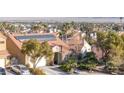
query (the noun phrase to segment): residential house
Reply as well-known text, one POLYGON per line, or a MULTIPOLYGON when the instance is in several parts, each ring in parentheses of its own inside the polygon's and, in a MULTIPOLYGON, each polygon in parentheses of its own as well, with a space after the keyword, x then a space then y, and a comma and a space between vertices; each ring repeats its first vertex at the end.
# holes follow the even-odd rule
MULTIPOLYGON (((44 41, 47 41, 50 46, 51 46, 54 53, 58 52, 62 54, 62 59, 63 61, 66 56, 70 51, 70 47, 56 36, 55 34, 51 33, 43 33, 41 34, 33 34, 21 35, 23 34, 19 35, 14 35, 15 39, 19 41, 18 42, 22 43, 28 40, 32 39, 36 39, 40 41, 42 45, 43 40, 44 41)), ((37 60, 38 61, 39 61, 37 66, 45 66, 47 63, 46 59, 44 58, 46 57, 43 57, 37 60)), ((30 65, 32 68, 32 63, 30 62, 31 58, 30 57, 26 57, 25 63, 30 65)), ((61 62, 55 62, 55 60, 54 60, 50 63, 53 64, 58 64, 61 62)))
POLYGON ((12 36, 10 35, 12 34, 8 34, 6 33, 0 32, 0 67, 4 67, 3 68, 7 66, 8 65, 13 64, 13 63, 18 61, 19 62, 24 63, 24 61, 23 58, 24 60, 24 55, 21 53, 20 48, 18 45, 21 43, 17 43, 19 42, 12 36))
POLYGON ((91 52, 91 46, 84 38, 83 48, 82 46, 81 52, 84 56, 87 52, 91 52))
POLYGON ((76 32, 74 35, 67 39, 66 43, 70 46, 70 50, 71 49, 77 53, 79 53, 80 52, 84 42, 82 37, 81 32, 76 32))
POLYGON ((7 37, 5 36, 1 33, 0 34, 0 67, 5 67, 5 64, 6 66, 8 59, 9 61, 10 54, 7 49, 6 45, 7 37))

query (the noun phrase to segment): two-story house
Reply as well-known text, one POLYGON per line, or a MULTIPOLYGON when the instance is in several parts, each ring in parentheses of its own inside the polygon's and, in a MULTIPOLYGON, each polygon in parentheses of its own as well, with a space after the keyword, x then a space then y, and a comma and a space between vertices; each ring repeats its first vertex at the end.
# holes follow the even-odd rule
POLYGON ((3 67, 4 68, 7 64, 9 60, 10 55, 12 55, 8 52, 7 48, 7 45, 6 40, 7 42, 7 37, 5 37, 1 32, 0 34, 0 67, 3 67))

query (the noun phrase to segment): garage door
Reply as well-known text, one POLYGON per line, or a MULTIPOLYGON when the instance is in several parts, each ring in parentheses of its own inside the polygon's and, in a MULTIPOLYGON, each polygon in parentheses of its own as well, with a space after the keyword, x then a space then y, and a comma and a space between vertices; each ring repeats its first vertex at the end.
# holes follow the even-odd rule
POLYGON ((45 57, 43 57, 39 59, 38 62, 37 67, 46 66, 46 62, 47 64, 45 57))
POLYGON ((0 59, 0 67, 3 67, 4 69, 5 65, 5 59, 0 59))
MULTIPOLYGON (((39 67, 46 66, 47 63, 45 57, 44 57, 37 59, 36 64, 37 62, 37 66, 35 67, 39 67)), ((32 58, 28 57, 28 61, 27 61, 31 68, 33 67, 33 65, 31 61, 31 59, 32 58)))

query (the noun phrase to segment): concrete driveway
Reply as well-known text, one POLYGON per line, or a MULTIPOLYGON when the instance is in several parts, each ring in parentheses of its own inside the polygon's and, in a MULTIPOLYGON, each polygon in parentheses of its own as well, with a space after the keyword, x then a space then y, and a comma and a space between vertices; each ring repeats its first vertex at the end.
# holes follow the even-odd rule
POLYGON ((16 74, 12 72, 6 71, 6 75, 16 75, 16 74))
POLYGON ((66 75, 69 74, 63 71, 58 68, 60 66, 57 65, 53 66, 45 66, 40 68, 48 75, 66 75))

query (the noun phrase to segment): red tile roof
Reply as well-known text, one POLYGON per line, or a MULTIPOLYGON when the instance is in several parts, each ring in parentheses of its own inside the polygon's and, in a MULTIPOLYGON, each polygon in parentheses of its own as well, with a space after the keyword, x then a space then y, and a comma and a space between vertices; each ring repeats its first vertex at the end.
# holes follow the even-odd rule
POLYGON ((22 43, 20 41, 16 40, 14 36, 11 34, 6 34, 14 43, 19 49, 21 49, 22 43))

